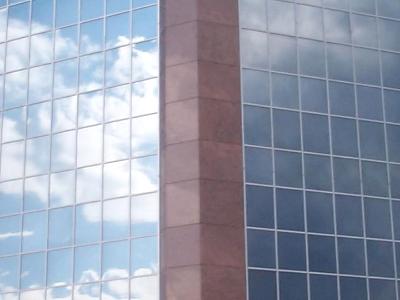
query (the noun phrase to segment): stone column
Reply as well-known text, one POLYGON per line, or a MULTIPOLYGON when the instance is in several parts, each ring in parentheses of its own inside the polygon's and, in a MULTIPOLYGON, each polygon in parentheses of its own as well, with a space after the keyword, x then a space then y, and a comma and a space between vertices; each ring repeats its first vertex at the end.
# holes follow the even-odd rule
POLYGON ((161 182, 161 300, 246 300, 245 275, 244 215, 240 78, 238 7, 238 0, 161 0, 161 182))

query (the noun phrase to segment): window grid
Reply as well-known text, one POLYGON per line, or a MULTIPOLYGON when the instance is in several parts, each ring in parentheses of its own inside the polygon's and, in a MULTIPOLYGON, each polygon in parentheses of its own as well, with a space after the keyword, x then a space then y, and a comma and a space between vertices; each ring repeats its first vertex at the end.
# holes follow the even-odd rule
MULTIPOLYGON (((130 17, 129 22, 129 39, 132 34, 132 13, 142 13, 146 8, 158 8, 156 1, 150 1, 138 7, 130 5, 129 9, 111 13, 105 11, 106 0, 101 0, 104 6, 103 16, 99 18, 80 20, 76 23, 56 28, 56 6, 53 4, 53 25, 49 30, 37 32, 33 35, 29 34, 28 38, 46 33, 55 33, 58 29, 67 28, 77 24, 77 43, 78 51, 74 59, 78 62, 75 69, 76 75, 75 92, 57 96, 54 92, 56 83, 54 70, 57 63, 71 61, 71 57, 57 60, 55 56, 56 38, 52 39, 51 51, 52 55, 51 62, 30 65, 30 54, 25 68, 7 71, 6 60, 4 60, 4 73, 1 79, 3 84, 6 76, 22 70, 30 70, 43 66, 50 66, 52 79, 50 93, 51 97, 31 102, 28 88, 31 72, 27 72, 25 104, 1 108, 0 116, 20 108, 26 109, 23 138, 13 138, 7 141, 2 141, 2 145, 13 145, 23 142, 23 154, 22 175, 6 178, 0 178, 0 200, 4 203, 8 196, 4 197, 3 191, 6 184, 21 184, 21 201, 17 209, 11 212, 0 204, 0 222, 12 217, 19 217, 18 251, 0 251, 0 269, 4 270, 2 263, 9 259, 18 258, 17 287, 7 287, 7 279, 0 278, 0 298, 4 297, 12 299, 58 299, 64 290, 63 298, 68 297, 78 299, 90 294, 95 299, 114 297, 111 299, 126 299, 118 297, 149 297, 140 285, 151 286, 151 298, 157 299, 158 254, 154 257, 140 257, 137 253, 132 257, 132 249, 138 251, 133 244, 140 245, 150 251, 158 251, 158 241, 150 247, 149 242, 158 240, 158 220, 153 218, 159 216, 156 208, 158 200, 158 140, 148 141, 149 136, 154 139, 155 132, 140 132, 137 128, 133 128, 133 121, 150 121, 154 122, 158 116, 157 110, 151 107, 156 103, 142 103, 146 97, 148 101, 158 97, 157 85, 158 79, 158 66, 150 67, 152 72, 140 77, 132 77, 135 62, 139 62, 139 58, 131 57, 135 53, 134 46, 145 50, 146 43, 152 43, 152 52, 148 52, 153 62, 158 59, 157 54, 153 49, 158 49, 158 34, 150 37, 128 42, 121 46, 106 47, 106 18, 128 13, 130 17), (76 250, 89 246, 98 246, 100 250, 100 257, 99 266, 103 266, 99 278, 95 278, 83 283, 78 283, 72 271, 71 283, 61 283, 51 286, 49 255, 64 250, 70 250, 71 256, 70 264, 78 263, 75 257, 76 250), (97 241, 85 242, 77 242, 77 235, 78 209, 87 207, 92 204, 100 207, 100 214, 98 220, 100 237, 97 241), (93 163, 87 163, 79 165, 78 158, 79 152, 78 133, 91 128, 101 128, 101 159, 93 163), (125 268, 128 272, 127 276, 117 277, 104 277, 104 272, 109 270, 102 264, 106 254, 102 252, 105 245, 115 245, 119 242, 126 242, 128 258, 125 268), (124 47, 129 50, 129 60, 133 62, 129 66, 129 77, 120 82, 106 84, 106 54, 124 47), (128 155, 121 158, 115 157, 105 159, 106 141, 105 143, 107 125, 121 124, 128 123, 128 155), (129 206, 129 214, 124 226, 129 227, 127 236, 104 237, 104 229, 111 226, 103 209, 104 205, 125 201, 129 206), (82 91, 80 87, 81 69, 79 61, 93 53, 101 55, 103 60, 101 87, 87 91, 82 91), (26 237, 25 228, 25 216, 42 213, 47 215, 45 232, 46 246, 42 248, 30 250, 23 249, 24 241, 26 237), (76 201, 79 171, 88 170, 94 167, 100 168, 100 185, 101 197, 80 203, 76 201), (73 154, 73 166, 56 170, 52 167, 54 142, 53 138, 60 134, 69 132, 75 134, 74 138, 75 142, 73 154), (27 289, 22 286, 21 276, 23 269, 21 258, 37 253, 43 253, 45 257, 44 262, 43 285, 31 286, 27 289), (64 211, 72 208, 71 223, 73 227, 68 229, 72 235, 70 240, 66 245, 54 246, 50 245, 50 230, 54 230, 51 226, 50 215, 56 212, 64 211), (81 54, 79 50, 81 44, 80 25, 85 24, 94 20, 103 20, 102 50, 81 54), (34 141, 48 137, 48 148, 47 166, 44 171, 27 174, 27 149, 29 141, 34 141), (55 206, 51 204, 53 175, 70 173, 73 172, 73 195, 72 203, 59 204, 55 206), (96 92, 101 92, 101 120, 94 124, 86 125, 79 125, 81 96, 93 94, 96 92), (50 104, 50 126, 45 133, 29 136, 28 112, 38 104, 50 104), (74 127, 55 131, 55 123, 54 114, 55 102, 60 100, 75 97, 74 127), (27 196, 26 181, 43 177, 47 176, 46 206, 42 208, 25 208, 27 196), (106 166, 111 173, 111 167, 123 164, 128 166, 127 192, 114 192, 105 196, 106 166), (118 97, 125 101, 128 106, 128 114, 118 115, 108 109, 114 105, 109 101, 106 107, 106 92, 111 94, 119 87, 124 88, 129 93, 112 97, 118 97), (110 293, 109 284, 116 284, 123 281, 129 290, 110 293), (151 218, 151 228, 137 229, 144 221, 136 219, 151 218), (138 174, 148 180, 147 186, 137 186, 138 174), (151 214, 158 215, 149 217, 149 211, 138 212, 139 207, 135 210, 134 205, 146 205, 143 209, 151 209, 151 214), (81 294, 82 286, 90 287, 92 285, 98 285, 95 289, 81 294), (142 147, 148 147, 147 142, 152 144, 151 150, 142 147), (153 269, 146 271, 144 263, 153 269), (146 109, 137 105, 147 104, 146 109), (138 97, 142 98, 138 104, 138 97), (106 113, 112 117, 106 117, 106 113), (135 136, 135 140, 130 140, 135 136)), ((32 10, 30 6, 28 24, 32 23, 32 10)), ((11 39, 5 38, 7 42, 21 40, 26 37, 11 39)), ((4 47, 4 57, 7 57, 7 47, 4 47)), ((76 14, 80 15, 80 4, 76 14)), ((13 3, 12 7, 22 3, 13 3)), ((31 48, 30 42, 28 54, 31 48)))
MULTIPOLYGON (((264 170, 272 177, 267 180, 265 176, 259 181, 249 179, 249 173, 254 166, 247 161, 248 157, 245 154, 246 183, 246 187, 258 187, 272 190, 273 194, 274 227, 249 225, 249 218, 257 218, 249 214, 253 212, 246 208, 247 222, 247 231, 263 231, 275 233, 275 268, 267 267, 259 267, 249 264, 249 244, 247 248, 247 260, 248 270, 272 271, 276 280, 276 291, 265 290, 271 288, 256 286, 261 290, 257 290, 249 274, 248 275, 248 299, 275 295, 276 299, 282 300, 280 289, 280 273, 285 272, 300 273, 307 274, 307 294, 304 299, 314 300, 314 297, 323 297, 322 294, 315 295, 312 290, 313 286, 310 281, 310 276, 315 274, 322 275, 332 275, 336 277, 337 299, 348 299, 345 291, 341 291, 341 279, 346 277, 365 278, 367 298, 372 300, 370 283, 370 279, 386 279, 392 281, 398 298, 396 248, 398 240, 395 235, 396 228, 394 222, 393 205, 397 203, 400 196, 393 195, 393 180, 391 166, 397 166, 399 162, 391 158, 388 132, 388 126, 398 126, 400 122, 387 121, 387 111, 385 91, 399 91, 400 87, 384 86, 381 52, 391 52, 396 53, 396 51, 383 48, 380 41, 381 37, 378 30, 378 39, 376 48, 353 43, 327 41, 325 36, 321 39, 300 36, 297 32, 298 27, 297 12, 295 16, 296 31, 292 34, 273 32, 266 29, 260 29, 260 26, 267 26, 271 25, 259 25, 269 22, 268 18, 262 21, 256 18, 263 14, 263 1, 257 3, 241 0, 241 35, 252 32, 266 33, 264 38, 268 40, 268 52, 271 51, 271 36, 292 37, 296 42, 296 72, 289 72, 271 68, 271 53, 270 53, 267 67, 260 67, 261 64, 246 64, 247 52, 243 49, 247 47, 257 48, 257 43, 241 42, 242 54, 242 93, 245 123, 246 119, 251 120, 252 115, 246 113, 245 108, 253 107, 268 112, 270 120, 267 130, 271 141, 266 145, 255 142, 251 143, 246 141, 250 134, 254 136, 260 135, 260 131, 254 131, 264 123, 254 121, 253 125, 246 125, 244 135, 245 141, 244 145, 245 149, 259 149, 271 163, 269 167, 265 165, 264 170), (305 245, 305 257, 307 261, 305 270, 283 269, 279 268, 279 258, 278 235, 282 232, 302 234, 307 240, 307 236, 323 236, 335 238, 335 256, 336 272, 316 272, 309 269, 308 241, 305 245), (277 201, 276 190, 281 188, 288 190, 297 190, 303 193, 304 230, 291 230, 279 228, 277 221, 277 201), (307 195, 312 191, 331 196, 334 232, 328 233, 315 232, 307 230, 307 195), (343 195, 359 197, 361 205, 363 236, 356 236, 338 233, 336 202, 336 195, 343 195), (340 273, 338 242, 338 238, 344 238, 363 241, 365 256, 365 274, 361 275, 340 273), (367 198, 381 199, 389 202, 389 206, 390 216, 390 238, 372 237, 367 234, 366 209, 364 205, 367 198), (294 112, 299 115, 299 136, 301 145, 298 149, 278 147, 275 143, 276 126, 273 121, 274 113, 277 109, 281 111, 294 112), (304 115, 325 116, 328 123, 329 153, 322 153, 304 149, 304 129, 303 125, 304 115), (325 76, 318 76, 302 73, 300 66, 299 46, 296 41, 300 40, 318 41, 323 43, 324 52, 325 76), (357 156, 338 154, 333 151, 332 122, 333 117, 339 117, 343 120, 354 120, 356 127, 356 142, 357 156), (394 276, 376 276, 369 273, 368 268, 371 263, 368 259, 367 241, 388 241, 392 247, 391 261, 394 267, 394 276), (290 185, 279 185, 276 181, 276 151, 288 153, 301 153, 301 187, 290 185), (341 80, 334 78, 330 78, 327 57, 329 44, 345 45, 351 46, 352 68, 352 81, 341 80), (356 48, 379 50, 379 75, 380 85, 358 82, 357 78, 354 53, 356 48), (382 124, 384 131, 384 149, 385 159, 379 159, 363 156, 361 146, 360 127, 361 121, 368 121, 368 124, 382 124), (297 76, 298 95, 298 107, 278 106, 274 103, 271 78, 274 74, 293 75, 297 76), (307 187, 305 169, 306 171, 305 157, 310 154, 329 158, 331 187, 327 190, 307 187), (345 192, 336 190, 334 158, 341 158, 354 159, 358 166, 360 191, 356 193, 345 192), (326 90, 327 111, 325 112, 304 109, 302 103, 301 78, 320 79, 325 80, 326 90), (340 114, 336 114, 331 111, 331 102, 329 90, 331 82, 346 83, 351 83, 354 91, 354 115, 350 116, 340 114), (381 97, 382 119, 367 118, 359 115, 359 103, 358 87, 371 87, 378 88, 381 97), (364 162, 373 162, 382 163, 387 174, 386 195, 380 195, 372 194, 364 188, 365 175, 363 173, 364 162), (249 82, 245 81, 243 77, 246 70, 259 72, 265 75, 268 81, 263 84, 257 85, 248 78, 249 82), (256 85, 257 89, 266 87, 267 95, 252 99, 244 97, 256 94, 256 85), (261 22, 254 26, 246 27, 245 17, 256 19, 261 22), (249 89, 247 96, 245 84, 253 84, 249 89), (255 16, 255 9, 259 10, 260 15, 255 16), (248 15, 253 7, 252 15, 248 15), (261 104, 258 99, 263 99, 261 104)), ((365 13, 348 9, 341 9, 329 6, 330 11, 343 12, 349 14, 350 28, 354 27, 352 14, 374 17, 377 29, 379 25, 377 19, 399 20, 393 18, 365 13)), ((318 8, 322 7, 324 11, 329 7, 305 1, 288 1, 280 0, 267 2, 283 3, 294 6, 292 10, 296 12, 299 6, 318 8)), ((261 176, 263 168, 257 166, 257 170, 252 172, 252 176, 257 173, 261 176)), ((324 18, 325 14, 322 14, 322 32, 326 33, 324 18)), ((264 59, 267 55, 259 52, 256 54, 264 59)), ((378 11, 378 4, 374 2, 375 10, 378 11)))

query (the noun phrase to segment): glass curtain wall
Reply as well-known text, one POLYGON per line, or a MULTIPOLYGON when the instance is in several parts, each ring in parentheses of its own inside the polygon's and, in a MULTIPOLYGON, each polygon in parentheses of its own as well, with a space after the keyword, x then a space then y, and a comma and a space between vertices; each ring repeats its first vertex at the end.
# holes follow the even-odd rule
POLYGON ((158 300, 158 74, 158 0, 7 0, 0 0, 0 94, 1 100, 0 195, 0 299, 5 300, 61 300, 129 299, 158 300))
POLYGON ((248 299, 311 300, 399 300, 400 252, 400 0, 306 0, 288 1, 266 0, 240 0, 241 35, 241 52, 245 156, 248 286, 248 299))

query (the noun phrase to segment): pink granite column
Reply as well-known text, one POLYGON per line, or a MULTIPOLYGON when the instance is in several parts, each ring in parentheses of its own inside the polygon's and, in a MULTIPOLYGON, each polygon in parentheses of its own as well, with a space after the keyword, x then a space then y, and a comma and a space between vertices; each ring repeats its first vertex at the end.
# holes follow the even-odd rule
POLYGON ((243 177, 241 123, 238 0, 161 0, 161 209, 161 300, 245 300, 245 257, 243 207, 243 177))

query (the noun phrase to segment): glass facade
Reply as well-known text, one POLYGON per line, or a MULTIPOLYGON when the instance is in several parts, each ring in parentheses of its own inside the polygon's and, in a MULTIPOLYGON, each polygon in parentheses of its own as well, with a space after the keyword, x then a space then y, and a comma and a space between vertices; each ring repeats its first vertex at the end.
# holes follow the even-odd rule
POLYGON ((267 0, 240 0, 242 88, 245 158, 247 242, 248 300, 278 299, 283 300, 399 300, 400 249, 400 0, 305 0, 289 1, 267 0))
POLYGON ((0 0, 0 113, 1 117, 0 178, 0 299, 5 300, 69 300, 122 299, 158 300, 158 131, 158 0, 7 0, 0 0))

